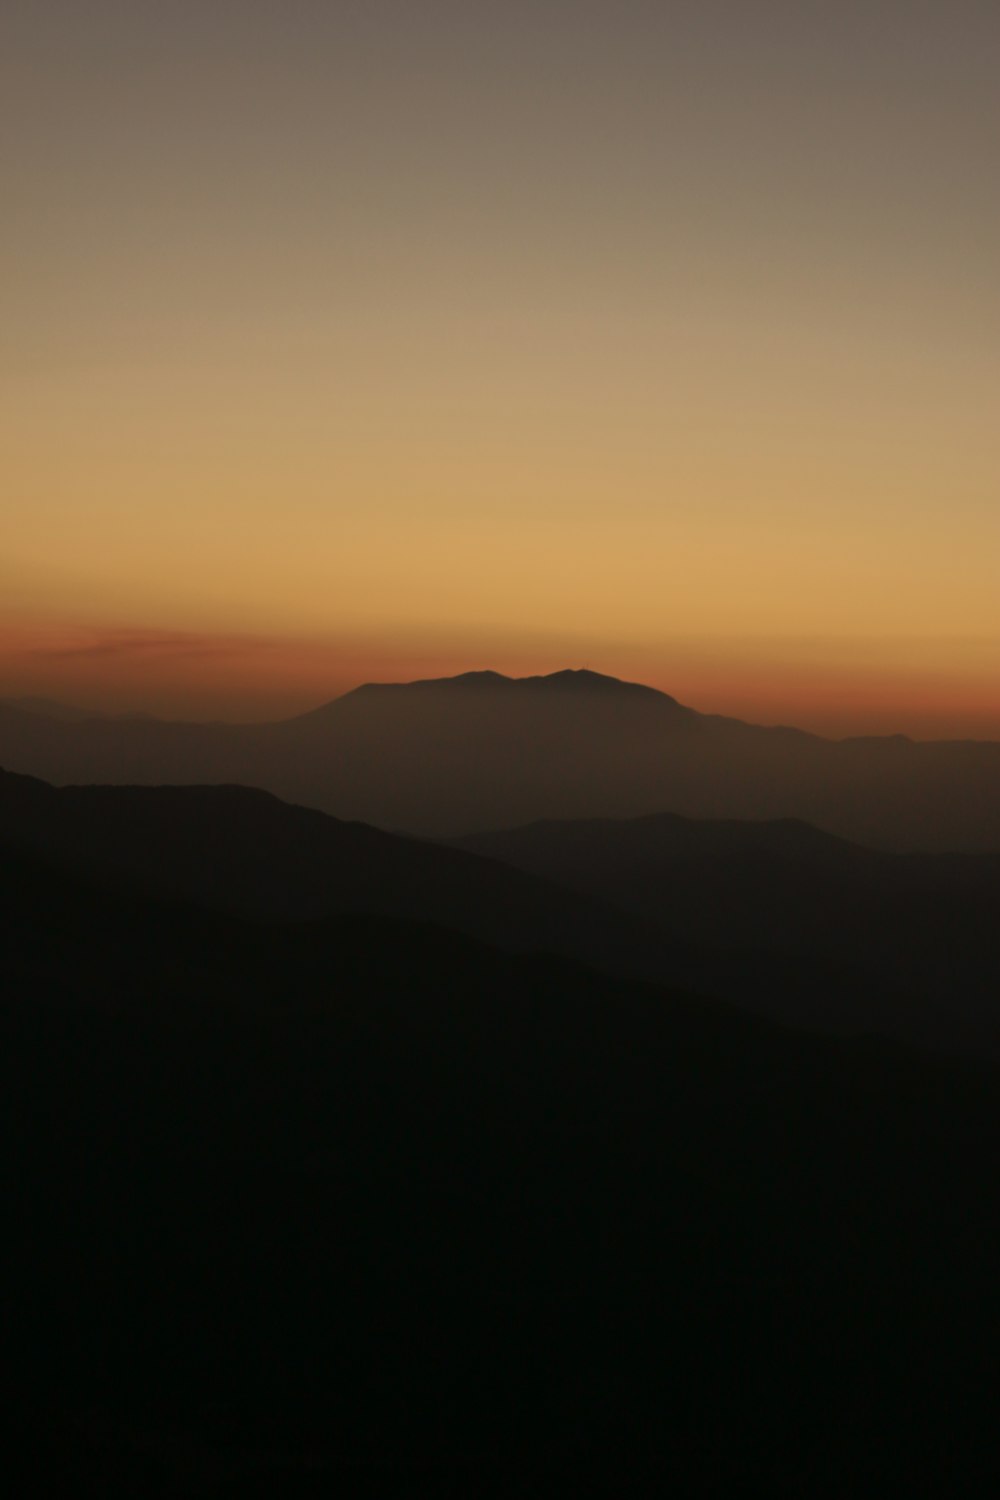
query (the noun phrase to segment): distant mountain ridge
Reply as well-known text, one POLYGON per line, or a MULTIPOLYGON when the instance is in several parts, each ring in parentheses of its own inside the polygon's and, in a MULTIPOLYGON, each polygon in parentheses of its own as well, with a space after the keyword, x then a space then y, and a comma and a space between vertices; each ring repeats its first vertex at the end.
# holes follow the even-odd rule
POLYGON ((86 709, 79 706, 39 696, 29 695, 6 699, 0 699, 0 710, 6 708, 47 718, 69 722, 80 722, 90 718, 104 717, 95 711, 86 709))
POLYGON ((450 677, 415 680, 409 683, 370 683, 361 685, 354 693, 378 691, 442 689, 448 691, 459 691, 465 688, 499 689, 513 693, 599 691, 624 696, 639 694, 646 698, 654 697, 678 708, 677 700, 660 690, 647 685, 624 680, 587 669, 564 669, 551 673, 515 678, 490 670, 472 671, 450 677))
POLYGON ((414 680, 410 682, 375 682, 365 683, 287 722, 298 723, 313 722, 348 712, 375 699, 404 698, 411 701, 438 698, 447 701, 465 694, 482 696, 499 695, 508 703, 555 694, 564 699, 573 694, 604 694, 622 703, 639 698, 649 705, 655 699, 663 709, 694 717, 694 711, 683 707, 670 695, 646 685, 626 681, 584 669, 565 669, 554 673, 518 678, 510 677, 492 670, 472 671, 449 677, 414 680))
POLYGON ((897 850, 1000 850, 1000 744, 989 742, 917 742, 898 736, 828 740, 791 727, 763 727, 696 711, 655 689, 582 670, 518 679, 487 671, 404 684, 366 684, 304 715, 276 723, 252 725, 97 720, 68 724, 0 705, 0 765, 58 783, 242 783, 343 818, 430 837, 453 837, 550 818, 626 818, 669 811, 695 818, 798 819, 856 842, 897 850))

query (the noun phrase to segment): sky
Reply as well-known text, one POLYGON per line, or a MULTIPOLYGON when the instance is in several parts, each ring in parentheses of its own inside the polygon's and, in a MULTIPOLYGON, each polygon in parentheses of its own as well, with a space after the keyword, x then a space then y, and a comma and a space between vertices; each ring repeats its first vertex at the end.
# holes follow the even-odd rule
POLYGON ((994 0, 657 0, 508 0, 504 6, 468 0, 127 0, 3 0, 0 20, 0 697, 39 693, 95 707, 197 717, 264 718, 305 709, 359 683, 488 668, 517 674, 583 666, 653 683, 698 708, 837 733, 1000 736, 1000 173, 1000 9, 994 0))

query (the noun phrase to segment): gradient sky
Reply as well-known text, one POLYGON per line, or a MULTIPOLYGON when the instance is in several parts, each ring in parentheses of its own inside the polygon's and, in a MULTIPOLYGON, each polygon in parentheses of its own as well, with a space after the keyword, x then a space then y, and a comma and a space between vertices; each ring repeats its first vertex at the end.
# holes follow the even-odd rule
POLYGON ((34 693, 176 714, 262 717, 309 706, 362 680, 489 667, 518 673, 584 665, 653 682, 698 707, 845 733, 861 729, 1000 736, 1000 89, 1000 9, 995 0, 796 0, 447 3, 443 0, 5 1, 0 12, 0 175, 0 694, 34 693))

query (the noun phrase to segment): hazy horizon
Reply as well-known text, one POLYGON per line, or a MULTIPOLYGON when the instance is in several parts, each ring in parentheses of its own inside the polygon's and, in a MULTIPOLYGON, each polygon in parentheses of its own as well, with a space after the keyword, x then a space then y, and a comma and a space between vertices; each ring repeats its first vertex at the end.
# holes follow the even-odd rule
POLYGON ((975 718, 966 720, 969 729, 963 733, 935 733, 941 722, 932 716, 910 731, 900 728, 890 706, 872 707, 868 716, 862 712, 857 724, 843 723, 841 714, 830 718, 821 711, 811 711, 800 701, 794 707, 797 717, 767 716, 768 699, 740 699, 738 695, 726 695, 721 706, 717 706, 710 691, 708 703, 695 701, 665 685, 592 666, 589 662, 572 661, 559 666, 509 671, 494 667, 463 667, 453 671, 428 670, 401 676, 367 677, 337 683, 327 692, 318 686, 312 697, 276 698, 270 701, 270 714, 262 703, 254 713, 252 703, 241 706, 226 698, 214 704, 208 699, 195 699, 190 712, 183 712, 183 704, 151 706, 157 700, 140 692, 136 702, 105 691, 88 699, 57 691, 6 690, 0 681, 0 703, 46 706, 109 717, 153 717, 169 722, 252 724, 274 722, 306 714, 368 685, 393 686, 425 683, 475 675, 499 676, 511 682, 555 676, 568 672, 580 672, 661 691, 697 713, 727 717, 763 725, 799 728, 832 740, 857 736, 904 735, 915 740, 1000 740, 1000 732, 976 732, 983 727, 975 718))

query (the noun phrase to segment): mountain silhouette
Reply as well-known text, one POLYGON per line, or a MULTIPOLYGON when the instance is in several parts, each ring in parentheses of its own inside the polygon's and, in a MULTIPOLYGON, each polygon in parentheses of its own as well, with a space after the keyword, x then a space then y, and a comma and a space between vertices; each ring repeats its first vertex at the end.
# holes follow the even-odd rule
POLYGON ((897 850, 1000 850, 1000 744, 989 742, 914 742, 899 736, 829 740, 791 728, 766 728, 696 712, 653 689, 586 672, 564 672, 518 680, 487 672, 407 684, 367 684, 308 714, 274 724, 246 725, 93 720, 72 725, 0 706, 0 765, 58 783, 239 783, 263 788, 294 802, 378 826, 433 837, 450 837, 550 818, 632 817, 664 810, 699 818, 767 819, 793 817, 860 843, 897 850))

